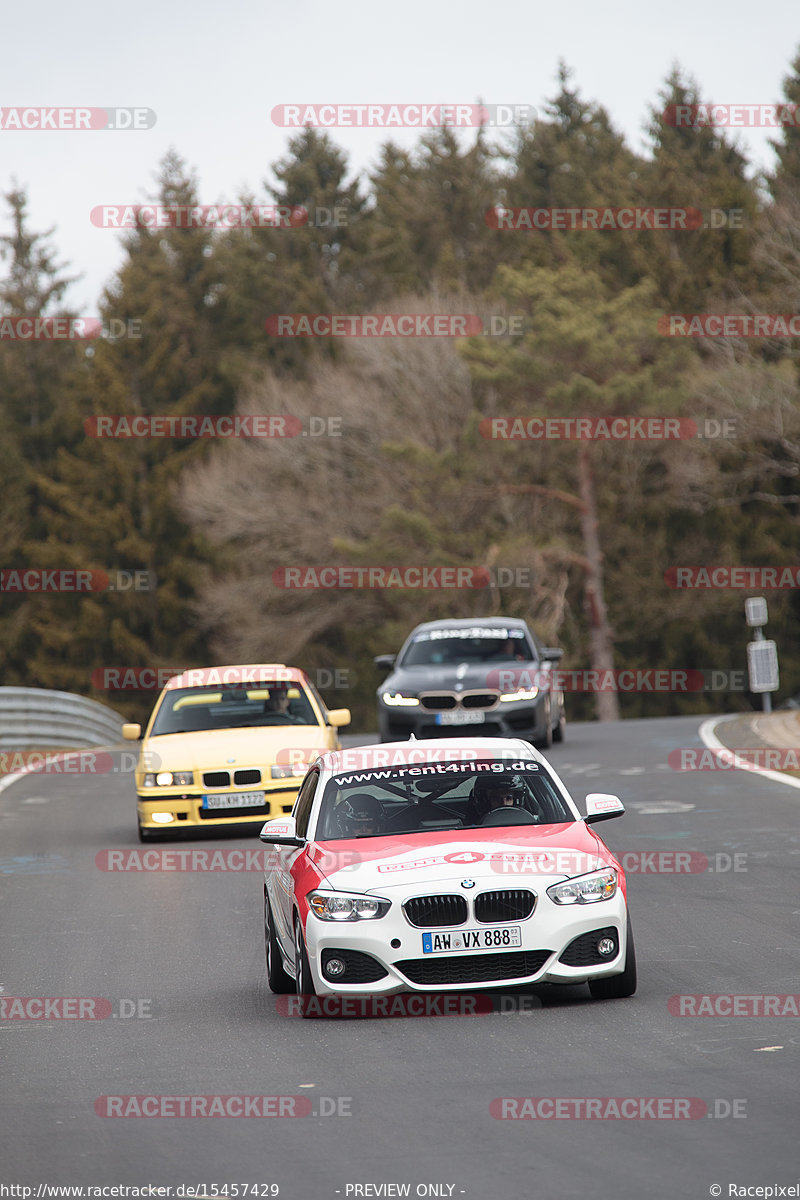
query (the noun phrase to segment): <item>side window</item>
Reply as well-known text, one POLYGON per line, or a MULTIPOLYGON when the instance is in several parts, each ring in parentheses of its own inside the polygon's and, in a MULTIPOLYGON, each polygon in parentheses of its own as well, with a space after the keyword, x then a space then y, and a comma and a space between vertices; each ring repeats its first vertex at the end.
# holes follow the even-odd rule
POLYGON ((315 771, 307 777, 300 789, 295 803, 294 812, 296 820, 296 831, 298 836, 306 837, 314 797, 319 780, 319 772, 315 771))

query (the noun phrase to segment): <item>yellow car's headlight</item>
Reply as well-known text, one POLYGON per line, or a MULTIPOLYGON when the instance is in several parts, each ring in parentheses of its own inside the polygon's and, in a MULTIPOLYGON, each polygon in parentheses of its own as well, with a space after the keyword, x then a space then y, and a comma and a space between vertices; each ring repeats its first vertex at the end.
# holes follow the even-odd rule
POLYGON ((159 787, 182 786, 191 786, 194 780, 193 771, 184 771, 170 772, 164 771, 156 773, 146 773, 144 777, 143 786, 147 788, 159 787))

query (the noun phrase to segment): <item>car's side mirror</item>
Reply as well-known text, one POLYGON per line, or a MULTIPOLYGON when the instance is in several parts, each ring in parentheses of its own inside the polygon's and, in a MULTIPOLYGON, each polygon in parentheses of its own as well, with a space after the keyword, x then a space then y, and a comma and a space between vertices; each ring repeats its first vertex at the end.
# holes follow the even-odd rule
POLYGON ((397 656, 393 654, 385 654, 374 657, 373 661, 376 666, 382 669, 389 670, 393 667, 397 656))
POLYGON ((122 733, 123 739, 132 741, 141 739, 142 734, 142 728, 140 724, 136 723, 124 723, 122 727, 122 733))
POLYGON ((619 797, 611 794, 601 793, 591 793, 586 796, 586 816, 584 820, 587 825, 619 816, 625 813, 624 807, 619 797))
POLYGON ((546 662, 554 662, 558 661, 563 657, 564 651, 562 648, 550 647, 544 647, 541 651, 541 659, 546 662))
POLYGON ((327 720, 328 725, 338 728, 348 725, 351 721, 351 711, 347 708, 342 708, 328 711, 327 720))
POLYGON ((294 816, 275 818, 266 822, 262 828, 259 835, 261 841, 266 843, 294 847, 299 847, 305 844, 305 839, 297 836, 294 816))

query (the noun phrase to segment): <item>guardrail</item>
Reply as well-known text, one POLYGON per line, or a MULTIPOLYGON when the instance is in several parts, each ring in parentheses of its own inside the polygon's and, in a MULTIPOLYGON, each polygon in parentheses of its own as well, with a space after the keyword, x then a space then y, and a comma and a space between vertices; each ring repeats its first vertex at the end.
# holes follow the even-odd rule
POLYGON ((123 718, 113 710, 93 700, 68 692, 37 688, 11 687, 0 687, 0 750, 43 748, 76 748, 114 744, 121 741, 123 718))

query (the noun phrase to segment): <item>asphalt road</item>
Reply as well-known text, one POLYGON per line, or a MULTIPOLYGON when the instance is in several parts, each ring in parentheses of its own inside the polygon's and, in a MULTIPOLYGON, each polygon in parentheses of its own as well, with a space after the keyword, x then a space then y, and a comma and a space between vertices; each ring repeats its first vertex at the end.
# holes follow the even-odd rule
MULTIPOLYGON (((28 776, 0 794, 0 983, 3 997, 98 997, 118 1015, 104 1019, 0 1020, 0 1184, 36 1187, 40 1185, 198 1187, 264 1196, 274 1184, 284 1200, 409 1194, 488 1200, 612 1195, 615 1199, 729 1196, 729 1185, 795 1185, 800 1177, 798 1080, 800 1021, 787 1016, 675 1016, 668 998, 682 994, 772 995, 798 992, 798 874, 800 794, 747 772, 675 772, 666 761, 671 749, 698 746, 699 719, 679 718, 571 727, 551 758, 580 804, 588 790, 619 793, 627 815, 598 828, 612 848, 643 868, 628 875, 639 967, 639 991, 629 1000, 594 1003, 584 988, 506 994, 496 1005, 513 1010, 480 1016, 305 1021, 289 1015, 267 988, 264 969, 260 874, 256 871, 107 871, 97 867, 107 849, 138 850, 131 774, 28 776), (495 1119, 489 1105, 498 1098, 700 1098, 710 1115, 694 1119, 495 1119), (99 1096, 300 1096, 315 1115, 300 1117, 109 1117, 95 1112, 99 1096), (711 869, 670 874, 674 851, 706 855, 711 869)), ((181 848, 221 850, 261 847, 255 839, 182 842, 181 848)))

